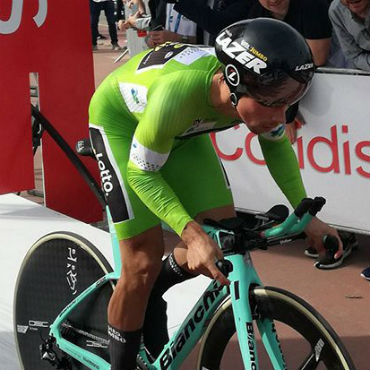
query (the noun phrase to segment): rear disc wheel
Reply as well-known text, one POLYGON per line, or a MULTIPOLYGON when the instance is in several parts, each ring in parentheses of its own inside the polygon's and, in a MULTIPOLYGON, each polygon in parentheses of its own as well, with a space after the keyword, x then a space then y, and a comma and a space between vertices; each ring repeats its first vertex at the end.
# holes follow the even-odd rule
MULTIPOLYGON (((84 238, 76 234, 67 232, 56 232, 44 236, 33 245, 25 257, 18 275, 15 291, 14 310, 14 322, 17 348, 21 365, 24 370, 49 370, 53 368, 49 362, 41 359, 39 347, 49 336, 49 327, 63 308, 89 286, 103 276, 113 270, 103 255, 97 248, 84 238)), ((107 283, 88 297, 72 311, 61 334, 72 342, 96 354, 109 361, 108 351, 107 322, 107 306, 114 287, 113 283, 107 283), (83 335, 87 332, 90 336, 83 335)), ((54 353, 74 369, 87 369, 83 365, 67 356, 56 348, 54 353)))

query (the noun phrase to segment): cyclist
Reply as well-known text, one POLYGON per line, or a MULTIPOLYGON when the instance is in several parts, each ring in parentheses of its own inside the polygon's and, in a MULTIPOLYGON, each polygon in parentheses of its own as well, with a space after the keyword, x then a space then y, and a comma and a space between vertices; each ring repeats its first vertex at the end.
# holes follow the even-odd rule
MULTIPOLYGON (((288 25, 278 20, 260 18, 236 23, 221 31, 216 40, 216 57, 201 47, 169 42, 137 55, 107 77, 94 94, 89 108, 90 122, 90 136, 101 173, 101 178, 120 245, 122 273, 108 306, 108 327, 112 370, 131 370, 136 368, 136 357, 143 332, 145 343, 156 356, 167 338, 167 331, 161 331, 166 322, 165 303, 161 296, 170 286, 201 273, 217 280, 222 284, 228 284, 228 279, 215 267, 215 261, 222 258, 222 252, 201 228, 203 218, 221 219, 234 216, 233 200, 227 179, 206 132, 225 129, 244 122, 252 132, 258 134, 263 154, 273 178, 294 208, 306 194, 295 155, 284 132, 284 120, 287 107, 303 97, 315 72, 310 49, 301 35, 288 25), (160 221, 166 222, 183 240, 166 260, 161 261, 164 250, 160 221), (150 302, 144 324, 144 316, 149 296, 150 302)), ((336 230, 315 218, 305 230, 317 250, 323 250, 322 236, 329 233, 338 237, 336 230)), ((336 257, 341 255, 342 243, 336 257)))

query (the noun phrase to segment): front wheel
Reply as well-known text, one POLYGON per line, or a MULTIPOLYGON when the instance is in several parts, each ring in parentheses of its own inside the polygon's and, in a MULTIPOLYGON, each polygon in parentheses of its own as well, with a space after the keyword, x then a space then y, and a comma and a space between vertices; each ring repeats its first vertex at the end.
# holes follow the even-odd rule
MULTIPOLYGON (((256 287, 251 290, 250 300, 252 312, 257 313, 260 319, 270 319, 274 321, 288 369, 307 370, 356 370, 347 351, 338 336, 327 322, 314 308, 298 297, 281 289, 270 287, 256 287)), ((236 331, 231 303, 231 299, 227 299, 216 312, 204 334, 198 360, 197 369, 219 370, 224 369, 244 369, 236 335, 234 335, 236 331), (239 356, 234 355, 239 352, 239 356)), ((258 352, 260 369, 266 370, 273 369, 266 352, 261 351, 262 342, 257 336, 258 352)))

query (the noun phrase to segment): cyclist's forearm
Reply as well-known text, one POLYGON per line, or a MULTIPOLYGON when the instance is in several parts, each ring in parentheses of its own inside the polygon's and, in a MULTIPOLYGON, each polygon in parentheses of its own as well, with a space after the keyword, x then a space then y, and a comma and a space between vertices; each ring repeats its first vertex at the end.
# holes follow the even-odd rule
POLYGON ((198 240, 200 236, 201 236, 205 234, 201 226, 196 221, 192 220, 187 223, 184 228, 182 232, 181 237, 184 242, 186 246, 190 245, 198 240))
POLYGON ((271 141, 259 136, 259 140, 266 163, 271 174, 277 184, 289 201, 291 205, 295 208, 306 195, 306 193, 301 176, 297 159, 288 138, 285 134, 282 138, 276 141, 271 141))
POLYGON ((171 188, 163 178, 159 172, 144 171, 138 168, 131 161, 128 164, 127 177, 129 184, 138 196, 149 209, 157 216, 164 221, 181 237, 182 232, 188 222, 192 221, 192 219, 186 211, 178 198, 171 188))

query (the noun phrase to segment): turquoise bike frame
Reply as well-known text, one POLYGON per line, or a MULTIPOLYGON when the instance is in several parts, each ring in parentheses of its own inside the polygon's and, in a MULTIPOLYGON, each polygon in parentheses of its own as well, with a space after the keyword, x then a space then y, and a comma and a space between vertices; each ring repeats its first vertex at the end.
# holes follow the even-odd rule
MULTIPOLYGON (((221 287, 216 281, 212 281, 185 319, 180 327, 164 347, 161 353, 154 362, 150 363, 144 348, 140 349, 139 354, 149 370, 177 370, 202 336, 211 318, 222 302, 231 299, 238 339, 245 370, 258 370, 259 368, 252 313, 250 308, 249 293, 254 286, 261 286, 262 284, 253 265, 249 252, 242 254, 225 255, 225 259, 229 260, 233 266, 233 270, 229 273, 230 287, 221 287)), ((113 229, 111 229, 115 271, 104 276, 90 286, 64 308, 50 327, 50 335, 54 337, 60 349, 91 369, 102 370, 110 370, 110 364, 100 357, 70 342, 61 336, 60 328, 62 324, 76 307, 93 292, 108 283, 119 278, 121 270, 121 262, 119 254, 119 245, 113 229)), ((285 370, 286 366, 276 333, 273 321, 268 319, 257 319, 257 326, 263 342, 272 363, 274 370, 285 370)), ((282 225, 263 231, 263 236, 272 238, 301 233, 312 218, 309 214, 305 214, 300 221, 293 212, 282 225)), ((211 238, 221 245, 221 235, 228 234, 232 236, 233 232, 205 225, 203 228, 211 238)))

